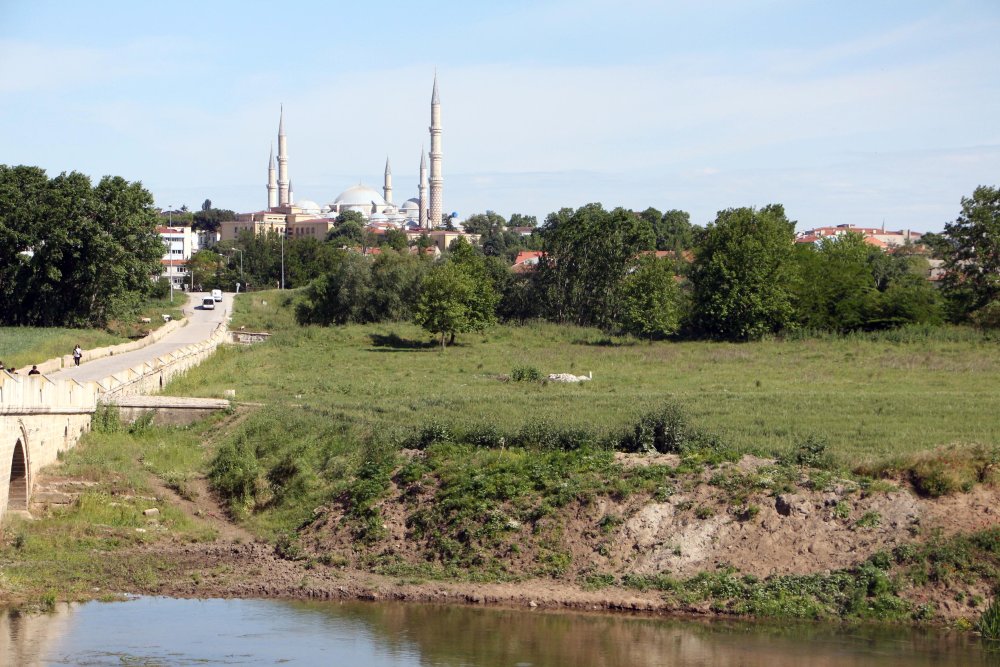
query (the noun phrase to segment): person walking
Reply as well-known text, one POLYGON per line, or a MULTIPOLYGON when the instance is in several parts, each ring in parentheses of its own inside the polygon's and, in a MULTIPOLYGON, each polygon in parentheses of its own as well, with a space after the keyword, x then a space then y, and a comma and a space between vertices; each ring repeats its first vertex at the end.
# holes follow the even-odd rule
POLYGON ((39 370, 37 369, 37 365, 33 365, 31 369, 28 374, 29 375, 39 375, 41 374, 39 370))
POLYGON ((73 353, 73 357, 75 366, 79 366, 82 356, 82 350, 78 343, 74 348, 73 353))

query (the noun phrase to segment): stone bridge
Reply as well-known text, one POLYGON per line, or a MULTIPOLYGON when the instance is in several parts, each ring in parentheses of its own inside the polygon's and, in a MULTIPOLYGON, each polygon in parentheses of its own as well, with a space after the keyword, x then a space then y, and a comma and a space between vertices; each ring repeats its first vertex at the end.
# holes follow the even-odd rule
POLYGON ((226 340, 228 335, 224 324, 219 324, 206 340, 184 346, 148 361, 101 379, 82 382, 71 379, 61 379, 40 375, 12 375, 0 370, 0 480, 9 480, 8 484, 0 484, 0 522, 9 510, 27 510, 37 472, 45 466, 55 462, 61 453, 76 445, 82 434, 89 430, 93 414, 100 403, 128 402, 128 398, 158 392, 170 379, 196 365, 213 353, 218 345, 226 340))

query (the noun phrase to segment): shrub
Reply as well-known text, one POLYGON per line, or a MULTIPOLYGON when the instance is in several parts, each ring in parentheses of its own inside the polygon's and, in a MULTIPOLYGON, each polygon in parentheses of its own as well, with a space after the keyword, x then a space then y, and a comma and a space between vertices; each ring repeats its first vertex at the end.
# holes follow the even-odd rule
POLYGON ((209 473, 213 488, 225 499, 229 502, 230 510, 239 517, 255 503, 260 467, 255 453, 243 441, 223 445, 216 456, 209 473))
POLYGON ((531 366, 515 366, 511 373, 511 380, 518 382, 539 382, 542 378, 542 373, 537 367, 531 366))
POLYGON ((830 466, 832 462, 831 457, 827 450, 828 445, 826 439, 820 436, 810 434, 798 446, 795 451, 788 456, 782 458, 783 462, 790 464, 816 468, 824 468, 830 466))
POLYGON ((673 403, 665 403, 662 407, 641 416, 630 431, 619 440, 619 448, 625 451, 641 452, 680 453, 695 436, 688 424, 686 416, 680 407, 673 403))

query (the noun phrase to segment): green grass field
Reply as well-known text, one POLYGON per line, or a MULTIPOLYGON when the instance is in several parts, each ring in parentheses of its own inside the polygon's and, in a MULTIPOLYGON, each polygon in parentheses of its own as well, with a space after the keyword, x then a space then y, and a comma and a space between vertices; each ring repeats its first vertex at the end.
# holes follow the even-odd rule
POLYGON ((484 333, 459 336, 459 345, 441 353, 422 330, 410 324, 299 328, 293 321, 288 295, 264 292, 238 298, 234 325, 272 331, 272 340, 249 348, 227 347, 169 387, 171 395, 222 396, 225 389, 236 389, 238 400, 278 405, 350 424, 360 432, 406 431, 433 421, 463 425, 490 424, 509 431, 531 421, 612 431, 670 399, 680 402, 696 427, 715 433, 740 450, 768 455, 791 451, 810 435, 826 438, 839 463, 849 466, 955 443, 1000 444, 1000 357, 997 342, 970 330, 942 330, 926 336, 898 336, 813 339, 736 344, 708 342, 645 342, 610 340, 597 330, 538 323, 525 326, 498 326, 484 333), (517 366, 534 366, 544 373, 593 374, 593 381, 576 385, 500 381, 517 366))

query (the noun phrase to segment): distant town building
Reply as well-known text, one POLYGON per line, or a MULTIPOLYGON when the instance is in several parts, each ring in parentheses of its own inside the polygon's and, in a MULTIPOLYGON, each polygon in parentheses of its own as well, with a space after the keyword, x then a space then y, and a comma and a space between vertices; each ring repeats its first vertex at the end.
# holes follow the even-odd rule
POLYGON ((849 233, 861 234, 869 244, 887 250, 910 243, 918 243, 922 237, 922 233, 909 230, 889 231, 882 227, 858 227, 848 224, 843 224, 835 226, 819 227, 799 232, 796 236, 796 243, 817 243, 823 238, 840 236, 849 233))
POLYGON ((188 275, 187 265, 192 255, 201 247, 199 241, 199 234, 190 227, 157 227, 156 231, 164 242, 164 253, 161 259, 161 276, 169 279, 175 288, 182 288, 188 275))

